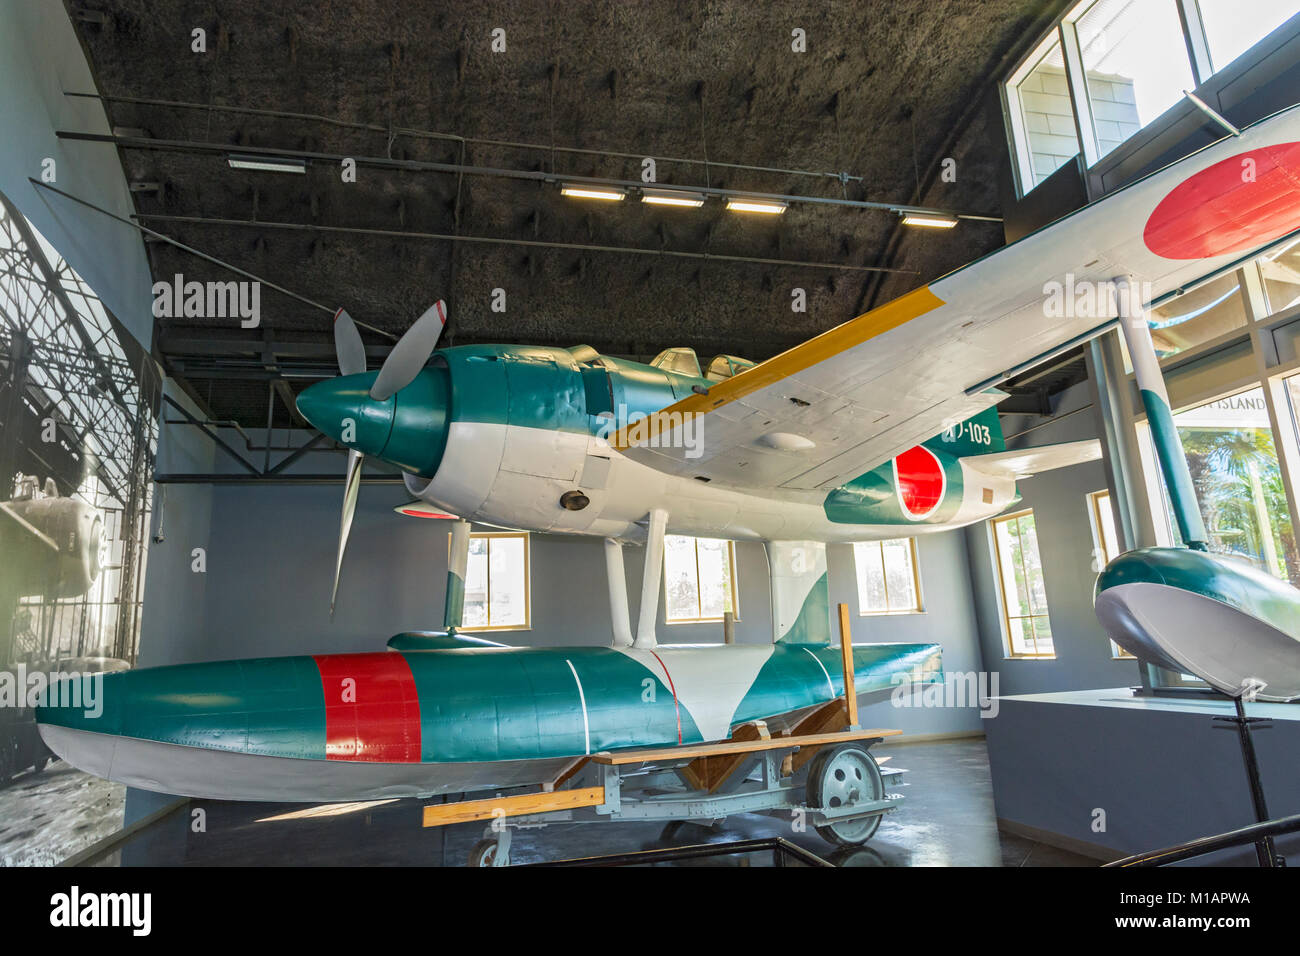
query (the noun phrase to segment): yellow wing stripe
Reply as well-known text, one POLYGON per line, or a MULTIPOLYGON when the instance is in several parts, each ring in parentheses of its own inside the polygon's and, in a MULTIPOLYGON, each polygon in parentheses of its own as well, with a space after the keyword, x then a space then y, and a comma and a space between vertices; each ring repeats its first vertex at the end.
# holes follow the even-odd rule
POLYGON ((692 394, 642 421, 626 426, 611 437, 610 446, 619 451, 647 441, 665 427, 681 422, 686 415, 704 414, 809 368, 831 357, 865 342, 945 304, 926 285, 844 323, 733 377, 710 386, 708 395, 692 394))

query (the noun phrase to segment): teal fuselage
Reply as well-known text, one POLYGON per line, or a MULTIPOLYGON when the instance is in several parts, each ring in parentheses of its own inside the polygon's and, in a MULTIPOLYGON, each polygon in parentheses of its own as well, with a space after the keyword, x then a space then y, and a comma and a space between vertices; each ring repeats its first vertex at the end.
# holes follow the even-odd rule
MULTIPOLYGON (((612 357, 595 356, 590 350, 532 346, 473 345, 438 350, 433 361, 409 385, 383 402, 367 396, 377 372, 346 376, 314 385, 298 397, 299 410, 317 427, 363 453, 385 460, 422 479, 434 479, 445 455, 452 423, 469 423, 607 437, 619 427, 659 411, 716 381, 612 357)), ((934 457, 918 463, 925 474, 908 475, 891 459, 827 494, 822 504, 827 521, 845 525, 942 525, 959 512, 965 496, 961 458, 1005 449, 995 407, 921 443, 934 457), (906 492, 914 481, 936 479, 942 473, 942 500, 921 517, 906 515, 900 505, 899 486, 906 492)))

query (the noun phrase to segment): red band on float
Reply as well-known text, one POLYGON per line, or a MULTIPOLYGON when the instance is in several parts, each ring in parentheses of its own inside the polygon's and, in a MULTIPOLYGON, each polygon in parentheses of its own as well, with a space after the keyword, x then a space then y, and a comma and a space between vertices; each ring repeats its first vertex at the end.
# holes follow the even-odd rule
POLYGON ((326 720, 326 757, 332 760, 403 763, 421 761, 421 735, 419 703, 413 675, 404 657, 400 653, 382 652, 365 654, 319 655, 314 656, 322 681, 326 720))

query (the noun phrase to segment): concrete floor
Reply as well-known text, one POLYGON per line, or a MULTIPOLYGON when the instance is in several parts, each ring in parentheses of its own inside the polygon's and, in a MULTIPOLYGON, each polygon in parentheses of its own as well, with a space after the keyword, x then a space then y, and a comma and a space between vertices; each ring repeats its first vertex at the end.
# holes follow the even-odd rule
MULTIPOLYGON (((982 738, 930 743, 912 743, 876 748, 877 755, 892 755, 889 765, 910 771, 888 789, 905 794, 907 803, 887 817, 866 847, 844 852, 828 845, 811 829, 797 833, 787 817, 752 814, 735 815, 716 827, 683 824, 668 833, 662 823, 562 824, 513 832, 512 863, 521 864, 657 848, 780 836, 842 866, 1094 866, 1096 861, 997 831, 987 753, 982 738)), ((303 806, 197 801, 131 841, 109 865, 433 865, 464 866, 472 845, 484 836, 484 823, 463 824, 434 831, 420 828, 420 800, 400 800, 344 815, 277 822, 257 822, 303 806)), ((771 866, 772 853, 753 853, 742 856, 708 858, 677 865, 771 866)))
POLYGON ((0 789, 0 866, 54 866, 121 828, 127 787, 84 773, 61 761, 56 760, 40 773, 26 771, 0 789))

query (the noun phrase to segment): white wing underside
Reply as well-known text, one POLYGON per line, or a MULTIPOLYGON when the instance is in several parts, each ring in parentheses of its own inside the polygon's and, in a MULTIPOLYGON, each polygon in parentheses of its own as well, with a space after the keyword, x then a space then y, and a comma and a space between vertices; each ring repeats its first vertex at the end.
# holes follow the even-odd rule
POLYGON ((978 261, 712 387, 707 395, 692 395, 661 412, 664 422, 638 441, 628 432, 614 436, 614 444, 634 459, 664 472, 748 488, 790 492, 828 491, 868 471, 922 441, 996 403, 1005 394, 993 388, 974 388, 1105 324, 1115 313, 1048 315, 1046 282, 1104 283, 1127 274, 1149 285, 1148 301, 1228 267, 1255 251, 1189 260, 1164 259, 1148 249, 1142 235, 1150 214, 1170 190, 1192 175, 1237 154, 1300 139, 1300 110, 1297 106, 1196 153, 978 261), (685 426, 670 413, 704 413, 685 426), (683 427, 701 429, 698 433, 678 434, 683 427))

